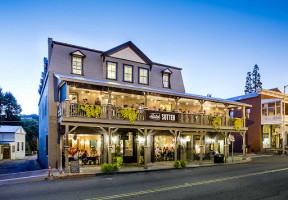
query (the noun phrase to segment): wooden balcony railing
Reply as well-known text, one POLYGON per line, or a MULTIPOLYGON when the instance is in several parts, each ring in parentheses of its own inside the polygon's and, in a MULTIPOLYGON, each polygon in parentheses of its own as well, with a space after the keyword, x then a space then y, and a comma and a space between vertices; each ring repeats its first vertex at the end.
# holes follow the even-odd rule
MULTIPOLYGON (((208 125, 212 126, 213 124, 211 119, 209 115, 197 114, 193 114, 173 112, 157 111, 140 109, 135 120, 136 121, 142 121, 167 122, 182 123, 189 124, 204 125, 208 125)), ((73 104, 67 101, 59 104, 58 110, 58 118, 62 117, 80 117, 87 118, 86 114, 83 110, 78 108, 80 104, 73 104)), ((105 105, 101 105, 101 112, 97 118, 100 119, 109 119, 124 120, 121 115, 121 108, 117 107, 110 106, 110 112, 109 110, 109 106, 105 105)), ((234 124, 229 117, 221 116, 221 126, 234 126, 234 124)))

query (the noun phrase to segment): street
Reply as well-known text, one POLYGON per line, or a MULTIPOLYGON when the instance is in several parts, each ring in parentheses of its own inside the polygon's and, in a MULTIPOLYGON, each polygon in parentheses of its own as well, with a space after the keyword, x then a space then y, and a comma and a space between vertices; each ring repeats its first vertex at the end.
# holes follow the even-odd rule
POLYGON ((234 165, 227 165, 212 167, 205 167, 189 169, 171 170, 166 171, 126 174, 100 176, 91 178, 69 179, 15 184, 8 184, 0 186, 1 199, 195 199, 277 199, 288 199, 287 183, 288 175, 288 156, 266 156, 264 157, 254 158, 252 162, 234 165))

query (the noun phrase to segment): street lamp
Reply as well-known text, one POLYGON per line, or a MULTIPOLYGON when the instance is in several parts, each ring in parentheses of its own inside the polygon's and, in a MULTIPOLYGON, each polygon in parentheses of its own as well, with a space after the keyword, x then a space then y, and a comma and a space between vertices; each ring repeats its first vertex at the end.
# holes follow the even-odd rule
POLYGON ((287 86, 288 88, 288 85, 287 85, 285 86, 284 87, 283 102, 283 109, 282 116, 283 114, 282 121, 282 145, 283 155, 285 155, 285 138, 284 140, 285 136, 285 95, 286 97, 285 92, 287 86))

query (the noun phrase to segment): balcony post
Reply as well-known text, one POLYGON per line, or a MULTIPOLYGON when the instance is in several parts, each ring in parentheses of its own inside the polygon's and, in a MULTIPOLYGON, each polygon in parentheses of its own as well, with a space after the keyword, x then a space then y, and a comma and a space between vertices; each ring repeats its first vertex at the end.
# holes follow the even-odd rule
POLYGON ((242 115, 243 123, 243 127, 246 127, 246 107, 244 106, 242 107, 243 113, 243 117, 242 115))
POLYGON ((203 104, 205 103, 205 100, 199 100, 200 104, 200 108, 201 120, 201 125, 205 124, 204 123, 204 108, 203 104))
POLYGON ((229 124, 229 111, 228 107, 229 105, 228 104, 224 104, 225 108, 225 126, 228 126, 229 124))
POLYGON ((147 93, 144 92, 144 109, 148 109, 148 97, 147 93))
POLYGON ((178 102, 180 98, 178 97, 176 97, 175 100, 175 112, 178 112, 178 102))
MULTIPOLYGON (((66 113, 66 117, 70 117, 70 101, 65 101, 66 113)), ((62 103, 63 105, 63 102, 62 103)))
POLYGON ((108 119, 111 119, 112 117, 112 102, 111 104, 112 100, 112 91, 110 90, 108 90, 108 119))

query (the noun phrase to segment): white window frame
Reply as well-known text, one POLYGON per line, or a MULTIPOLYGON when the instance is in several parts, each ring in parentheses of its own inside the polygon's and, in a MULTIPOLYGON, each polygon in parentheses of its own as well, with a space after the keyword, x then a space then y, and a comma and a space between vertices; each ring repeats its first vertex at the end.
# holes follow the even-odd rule
POLYGON ((124 81, 127 82, 133 82, 133 66, 124 64, 124 81), (131 71, 130 72, 132 73, 127 73, 126 69, 130 69, 131 71), (131 77, 128 77, 131 79, 127 79, 126 75, 131 77))
POLYGON ((83 58, 81 56, 77 56, 73 55, 72 58, 72 74, 84 75, 83 74, 83 58))
POLYGON ((106 65, 107 74, 106 72, 107 79, 117 80, 117 63, 109 61, 107 61, 106 63, 107 67, 106 65))
POLYGON ((139 83, 148 85, 149 83, 149 73, 148 69, 143 68, 139 68, 139 83), (146 77, 145 74, 143 72, 146 72, 146 77))

